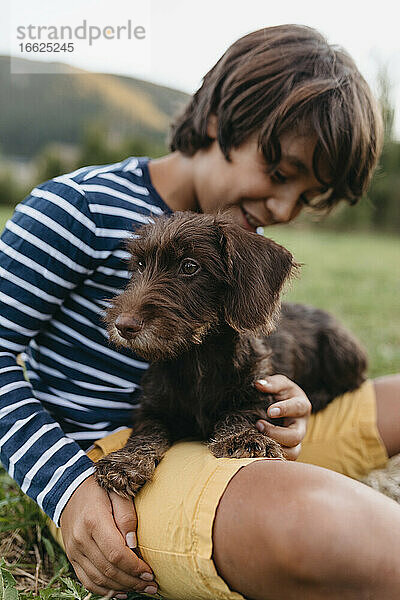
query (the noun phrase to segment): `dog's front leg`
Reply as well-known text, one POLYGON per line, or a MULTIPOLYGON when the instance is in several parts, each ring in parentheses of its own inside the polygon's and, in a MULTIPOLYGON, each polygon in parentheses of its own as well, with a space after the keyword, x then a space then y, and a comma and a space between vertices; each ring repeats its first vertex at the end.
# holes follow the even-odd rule
POLYGON ((258 431, 255 426, 255 422, 259 417, 248 412, 244 413, 239 412, 226 415, 215 427, 212 439, 208 443, 208 447, 212 454, 218 458, 225 457, 231 458, 262 457, 283 458, 282 448, 279 444, 264 433, 258 431))
POLYGON ((113 491, 122 496, 128 498, 134 496, 137 492, 147 481, 151 480, 156 467, 170 445, 168 434, 164 426, 157 422, 150 419, 138 423, 124 447, 107 455, 96 463, 95 479, 100 486, 108 491, 113 491))

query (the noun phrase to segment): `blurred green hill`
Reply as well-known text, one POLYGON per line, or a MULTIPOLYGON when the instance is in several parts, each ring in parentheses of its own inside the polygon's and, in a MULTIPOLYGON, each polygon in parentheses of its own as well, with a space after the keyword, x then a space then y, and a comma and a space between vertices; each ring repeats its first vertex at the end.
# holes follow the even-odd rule
POLYGON ((49 143, 80 144, 84 130, 88 123, 95 121, 102 124, 105 130, 110 130, 114 138, 123 137, 127 135, 145 139, 156 146, 164 145, 169 122, 174 115, 187 100, 189 95, 177 90, 132 78, 115 75, 92 73, 61 63, 52 63, 52 73, 37 73, 46 66, 41 62, 13 58, 13 68, 17 67, 24 74, 10 74, 10 57, 0 55, 0 144, 4 154, 29 158, 37 154, 39 150, 49 143))
MULTIPOLYGON (((117 162, 127 156, 146 155, 155 158, 168 152, 166 140, 170 122, 190 98, 187 94, 164 86, 124 76, 88 72, 62 63, 52 63, 52 73, 48 73, 48 63, 13 58, 13 74, 10 73, 10 57, 0 56, 0 205, 15 205, 38 183, 85 165, 117 162)), ((314 214, 305 214, 298 219, 300 226, 334 229, 342 231, 385 231, 400 235, 400 141, 393 136, 394 110, 391 81, 386 68, 382 66, 378 74, 378 95, 385 126, 385 140, 383 152, 368 193, 354 209, 343 202, 327 217, 322 219, 314 214)))

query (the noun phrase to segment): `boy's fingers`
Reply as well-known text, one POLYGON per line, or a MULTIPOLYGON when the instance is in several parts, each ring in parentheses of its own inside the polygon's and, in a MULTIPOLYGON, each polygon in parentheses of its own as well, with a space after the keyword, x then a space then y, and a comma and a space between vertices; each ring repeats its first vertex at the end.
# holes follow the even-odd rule
POLYGON ((267 413, 270 418, 288 417, 295 418, 303 417, 310 414, 311 410, 311 403, 305 395, 299 395, 272 404, 268 409, 267 413))
POLYGON ((87 575, 84 570, 80 567, 78 563, 72 562, 73 567, 77 577, 84 586, 87 589, 91 592, 97 594, 101 596, 105 596, 110 593, 110 589, 97 585, 93 582, 91 580, 87 575))
POLYGON ((114 525, 114 529, 100 527, 93 530, 92 535, 100 552, 108 564, 109 562, 115 569, 129 576, 133 586, 135 578, 146 572, 152 573, 150 567, 141 559, 126 545, 126 541, 114 525))
POLYGON ((119 548, 109 548, 109 556, 105 556, 103 552, 98 546, 94 539, 91 545, 85 548, 85 554, 80 556, 78 560, 80 565, 92 582, 103 587, 120 591, 145 589, 141 584, 146 582, 139 577, 140 573, 136 573, 135 565, 140 560, 132 551, 125 547, 128 552, 133 556, 133 565, 130 573, 125 572, 113 558, 118 555, 119 548))
POLYGON ((264 420, 257 421, 256 425, 259 430, 263 427, 263 431, 270 437, 279 443, 283 446, 292 448, 301 443, 305 435, 306 429, 306 425, 303 419, 299 419, 290 425, 286 427, 275 426, 264 420))
POLYGON ((109 496, 112 507, 114 520, 117 527, 126 542, 127 546, 132 549, 136 548, 137 544, 137 538, 136 534, 137 526, 137 517, 133 499, 127 499, 120 496, 114 492, 109 492, 109 496))
POLYGON ((278 393, 283 394, 286 392, 290 392, 293 396, 293 390, 298 389, 298 386, 291 380, 285 376, 280 374, 276 374, 278 375, 273 375, 266 378, 255 381, 256 388, 265 393, 277 394, 278 393))
MULTIPOLYGON (((61 528, 68 557, 75 566, 77 574, 84 584, 92 591, 103 594, 104 590, 109 591, 144 590, 149 583, 153 583, 153 575, 149 567, 126 545, 126 537, 120 532, 114 519, 114 509, 110 498, 105 490, 101 489, 91 476, 80 485, 74 493, 65 508, 61 516, 61 528), (147 573, 151 578, 146 580, 143 576, 147 573)), ((132 520, 132 502, 129 509, 122 512, 118 518, 133 527, 137 526, 132 520)))
MULTIPOLYGON (((120 571, 118 571, 110 563, 101 567, 101 559, 94 561, 83 555, 79 559, 79 568, 83 570, 89 581, 96 586, 109 590, 124 592, 133 590, 139 592, 143 591, 149 584, 149 581, 127 575, 120 571)), ((152 580, 151 584, 157 585, 152 580)))
POLYGON ((90 548, 93 553, 98 548, 98 556, 96 553, 96 563, 86 550, 85 554, 103 573, 105 568, 114 572, 115 568, 118 572, 118 576, 112 575, 112 578, 125 582, 129 581, 130 585, 129 589, 134 589, 138 582, 137 578, 144 573, 148 573, 152 574, 151 568, 126 545, 126 540, 117 528, 112 511, 112 506, 110 506, 110 512, 103 512, 99 514, 95 524, 91 531, 91 535, 95 544, 91 544, 90 548), (101 567, 99 562, 102 560, 101 567))
POLYGON ((282 448, 284 455, 287 460, 295 461, 299 457, 302 445, 301 443, 300 443, 293 447, 294 448, 282 447, 282 448))
MULTIPOLYGON (((117 580, 112 577, 107 575, 107 573, 112 573, 110 567, 100 566, 102 561, 97 561, 96 563, 92 560, 83 555, 79 556, 79 562, 71 561, 79 578, 78 571, 82 571, 85 575, 86 581, 85 583, 81 580, 87 588, 87 582, 90 582, 90 590, 93 591, 94 586, 99 589, 101 588, 101 593, 104 594, 104 590, 110 591, 111 590, 119 591, 123 592, 127 589, 135 589, 131 586, 138 584, 137 580, 133 585, 133 583, 121 580, 117 580)), ((96 593, 100 593, 98 590, 96 593)))

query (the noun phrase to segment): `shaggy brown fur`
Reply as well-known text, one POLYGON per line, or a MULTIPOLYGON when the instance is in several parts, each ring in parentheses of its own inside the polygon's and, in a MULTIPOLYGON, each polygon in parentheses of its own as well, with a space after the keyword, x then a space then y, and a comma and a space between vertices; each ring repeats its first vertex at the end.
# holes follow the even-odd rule
POLYGON ((284 304, 279 315, 281 289, 297 267, 290 252, 269 239, 246 231, 223 216, 201 215, 184 212, 161 218, 141 228, 137 237, 128 243, 131 259, 132 278, 125 291, 114 299, 105 316, 111 340, 152 362, 142 381, 143 394, 141 408, 135 411, 133 433, 126 446, 100 460, 96 466, 96 479, 101 486, 125 496, 133 495, 147 481, 170 444, 179 439, 193 437, 207 442, 212 453, 217 457, 282 456, 281 446, 253 426, 258 418, 266 418, 266 411, 273 398, 259 392, 253 385, 256 380, 275 373, 285 374, 301 386, 308 395, 314 410, 320 410, 337 395, 356 388, 363 382, 366 365, 365 354, 353 337, 325 312, 301 305, 284 304))

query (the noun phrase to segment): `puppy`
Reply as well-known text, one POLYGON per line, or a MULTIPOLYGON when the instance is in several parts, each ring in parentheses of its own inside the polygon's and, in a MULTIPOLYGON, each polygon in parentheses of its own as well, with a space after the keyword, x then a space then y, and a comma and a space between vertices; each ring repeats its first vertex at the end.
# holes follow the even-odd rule
POLYGON ((140 229, 136 238, 129 241, 131 280, 122 294, 112 299, 104 317, 111 342, 130 349, 151 363, 142 380, 141 407, 134 412, 133 432, 125 447, 104 457, 96 465, 96 480, 104 488, 126 497, 133 496, 152 475, 162 456, 174 441, 188 437, 205 441, 215 457, 282 457, 280 445, 254 427, 259 418, 267 419, 266 411, 273 398, 258 391, 253 385, 256 380, 279 372, 294 380, 307 394, 315 411, 321 409, 337 395, 358 387, 364 379, 366 357, 356 340, 327 313, 313 308, 294 304, 284 304, 280 314, 280 295, 283 287, 298 268, 290 252, 271 240, 243 229, 222 215, 215 216, 176 212, 170 217, 162 217, 140 229))

